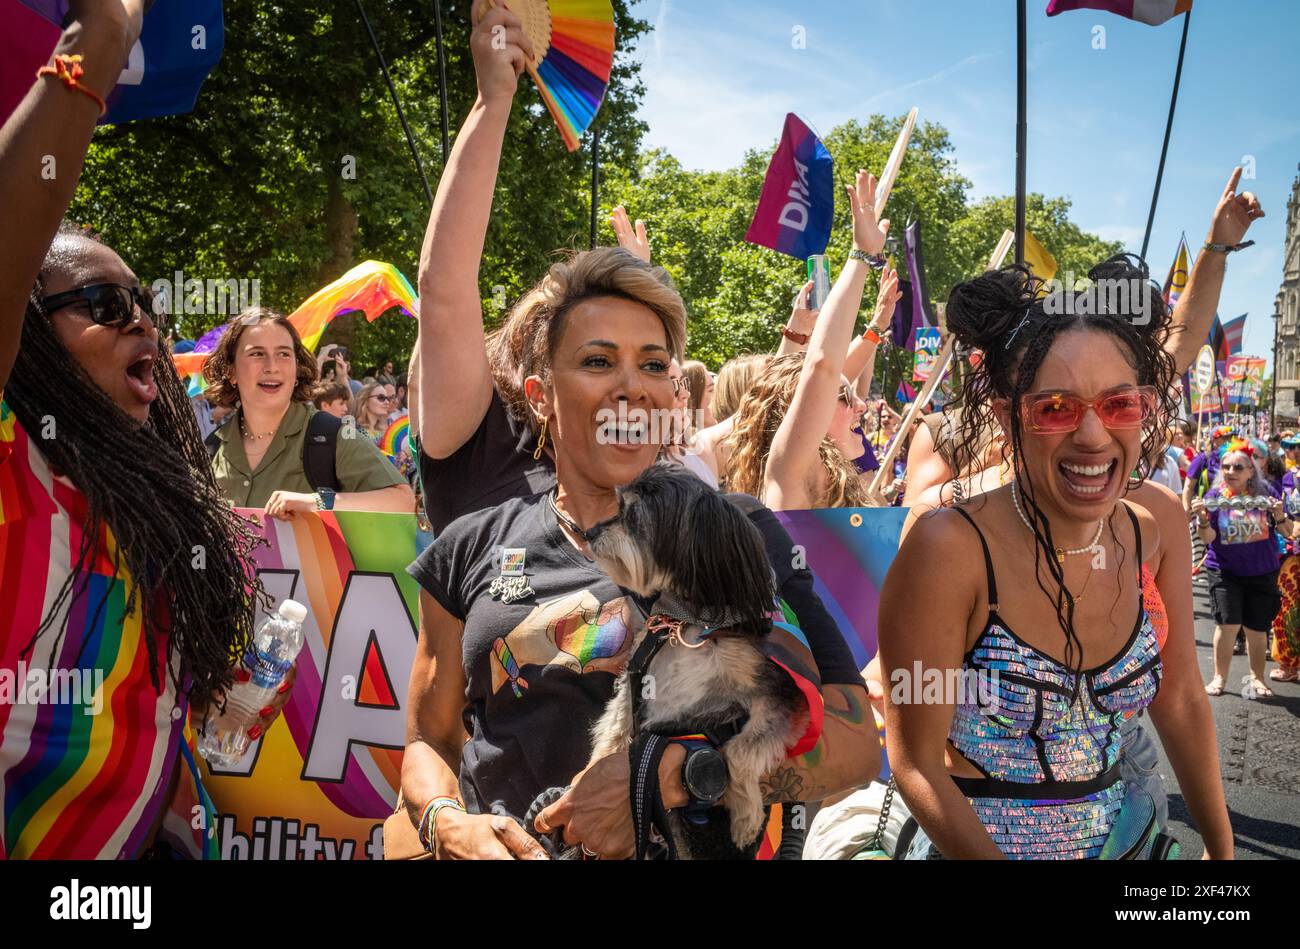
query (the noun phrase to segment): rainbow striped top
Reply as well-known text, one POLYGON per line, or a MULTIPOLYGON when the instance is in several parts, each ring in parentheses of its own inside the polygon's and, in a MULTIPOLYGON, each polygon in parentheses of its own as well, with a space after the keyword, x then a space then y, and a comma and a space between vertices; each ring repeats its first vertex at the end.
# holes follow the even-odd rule
POLYGON ((0 858, 136 858, 163 817, 180 754, 186 709, 164 669, 162 695, 153 689, 140 612, 124 616, 128 576, 114 568, 115 541, 106 527, 100 532, 90 570, 78 578, 56 621, 22 655, 72 570, 87 512, 86 498, 65 479, 57 477, 7 405, 0 399, 0 642, 0 858))

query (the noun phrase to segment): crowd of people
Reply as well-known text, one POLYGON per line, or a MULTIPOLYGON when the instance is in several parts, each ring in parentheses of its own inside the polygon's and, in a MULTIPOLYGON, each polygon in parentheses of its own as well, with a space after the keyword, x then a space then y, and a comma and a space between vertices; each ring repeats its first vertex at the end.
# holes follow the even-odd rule
MULTIPOLYGON (((0 713, 0 769, 7 789, 0 854, 132 858, 167 846, 161 819, 178 779, 184 721, 198 727, 229 684, 261 597, 251 566, 252 533, 235 506, 283 519, 325 510, 420 511, 433 535, 409 568, 422 590, 400 790, 415 847, 441 859, 536 858, 553 831, 588 857, 623 858, 635 851, 626 754, 589 761, 591 734, 652 605, 614 582, 592 560, 592 538, 621 511, 619 490, 659 463, 682 467, 734 502, 761 536, 778 593, 808 643, 826 715, 815 747, 778 765, 762 782, 765 802, 817 811, 811 828, 786 820, 782 851, 927 858, 1098 858, 1139 788, 1168 822, 1150 719, 1210 859, 1234 854, 1209 698, 1225 691, 1237 632, 1243 635, 1253 696, 1300 677, 1294 470, 1300 438, 1286 432, 1263 444, 1223 425, 1197 453, 1197 428, 1179 425, 1178 383, 1212 322, 1228 254, 1203 251, 1174 313, 1155 296, 1150 313, 1060 306, 1025 266, 1003 266, 955 286, 945 311, 964 368, 946 407, 922 416, 873 396, 873 366, 901 294, 883 252, 890 225, 877 211, 876 179, 863 169, 847 187, 854 246, 820 309, 800 289, 775 352, 739 355, 716 370, 687 358, 687 308, 666 272, 654 264, 646 227, 615 211, 617 246, 576 253, 549 268, 494 332, 485 332, 478 275, 519 75, 532 48, 514 12, 477 6, 470 44, 479 88, 438 185, 420 256, 418 335, 405 375, 390 361, 355 379, 343 346, 310 353, 284 315, 259 308, 232 322, 205 366, 206 392, 189 399, 162 341, 167 328, 127 261, 86 231, 64 222, 97 117, 95 102, 60 83, 39 80, 0 132, 0 227, 13 237, 0 271, 0 571, 19 593, 4 618, 0 660, 58 667, 96 661, 108 640, 134 663, 107 681, 109 713, 84 733, 29 706, 0 713), (879 656, 861 670, 774 511, 883 505, 910 509, 878 610, 879 656), (990 678, 993 695, 912 703, 890 700, 887 684, 915 666, 990 678), (524 675, 511 656, 542 654, 558 623, 595 629, 595 652, 577 668, 555 663, 524 675), (46 748, 86 749, 111 740, 131 758, 109 783, 88 768, 58 771, 46 748), (1195 659, 1193 577, 1208 586, 1216 623, 1214 679, 1204 684, 1195 659), (500 551, 526 551, 528 595, 501 595, 500 551), (412 447, 399 459, 378 444, 406 412, 412 447), (883 836, 894 794, 911 828, 883 836), (48 154, 64 172, 48 181, 38 175, 48 154), (877 287, 862 331, 857 330, 869 282, 877 287), (208 551, 205 571, 190 569, 195 544, 208 551), (892 777, 881 783, 883 722, 892 777), (532 806, 551 787, 564 791, 539 810, 532 806)), ((76 1, 56 55, 80 55, 86 87, 106 89, 140 29, 139 0, 76 1)), ((1237 194, 1239 168, 1216 201, 1206 240, 1234 247, 1262 211, 1250 193, 1237 194)), ((683 778, 694 744, 671 742, 658 764, 663 808, 697 808, 698 792, 683 778)), ((1142 261, 1124 255, 1096 263, 1090 280, 1150 280, 1142 261)))

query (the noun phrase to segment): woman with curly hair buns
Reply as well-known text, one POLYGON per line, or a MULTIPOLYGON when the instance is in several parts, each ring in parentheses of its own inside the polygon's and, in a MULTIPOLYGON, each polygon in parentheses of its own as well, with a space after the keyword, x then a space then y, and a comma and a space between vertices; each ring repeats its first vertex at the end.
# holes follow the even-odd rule
POLYGON ((1098 858, 1127 805, 1135 814, 1141 790, 1130 793, 1120 775, 1124 722, 1148 709, 1210 857, 1231 858, 1233 849, 1210 710, 1200 682, 1189 610, 1171 610, 1164 651, 1142 596, 1140 573, 1162 549, 1159 521, 1124 497, 1147 476, 1156 445, 1176 407, 1170 394, 1175 363, 1161 344, 1170 316, 1144 270, 1117 256, 1091 270, 1092 288, 1038 296, 1042 285, 1023 265, 992 272, 953 288, 946 318, 959 343, 980 349, 985 357, 964 383, 961 439, 975 445, 986 428, 996 425, 1009 439, 1011 483, 986 491, 968 504, 934 510, 915 522, 885 580, 879 612, 880 651, 888 692, 887 723, 889 759, 900 789, 922 829, 911 851, 913 857, 1047 859, 1098 858), (971 686, 949 688, 937 697, 907 685, 916 672, 971 686), (1104 291, 1121 283, 1134 291, 1122 296, 1104 291))

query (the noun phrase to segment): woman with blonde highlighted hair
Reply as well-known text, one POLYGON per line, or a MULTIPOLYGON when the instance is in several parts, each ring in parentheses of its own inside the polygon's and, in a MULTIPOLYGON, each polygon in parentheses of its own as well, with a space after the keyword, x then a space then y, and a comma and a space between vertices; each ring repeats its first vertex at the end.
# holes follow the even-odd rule
MULTIPOLYGON (((731 449, 727 473, 729 489, 763 497, 765 472, 775 436, 793 401, 805 361, 805 353, 796 353, 775 358, 759 377, 741 402, 730 443, 731 449)), ((847 385, 839 393, 832 430, 817 445, 817 463, 808 473, 807 497, 811 508, 864 506, 867 502, 867 492, 859 471, 850 460, 854 440, 859 454, 862 450, 861 441, 852 437, 856 408, 859 416, 863 405, 847 385)))
MULTIPOLYGON (((652 604, 616 585, 590 558, 592 530, 620 511, 619 490, 655 463, 674 404, 671 364, 684 350, 686 310, 663 270, 622 249, 589 250, 551 268, 490 341, 484 338, 477 275, 517 79, 532 51, 515 12, 478 2, 471 43, 480 93, 450 156, 431 214, 420 270, 419 383, 412 408, 422 439, 420 464, 436 538, 409 569, 420 585, 420 632, 407 700, 408 740, 402 766, 402 793, 412 838, 438 859, 536 858, 545 854, 534 835, 562 831, 564 841, 590 856, 626 857, 635 851, 630 799, 631 749, 621 749, 592 762, 591 727, 603 713, 652 604), (582 662, 559 661, 565 630, 586 630, 582 662)), ((797 615, 821 677, 826 716, 820 745, 766 777, 768 799, 790 801, 842 791, 871 779, 879 766, 878 745, 861 714, 866 692, 843 638, 813 590, 811 573, 790 564, 791 539, 771 512, 747 499, 734 501, 762 536, 779 593, 797 615)), ((668 810, 693 803, 681 778, 686 748, 673 742, 658 763, 660 803, 668 810)))

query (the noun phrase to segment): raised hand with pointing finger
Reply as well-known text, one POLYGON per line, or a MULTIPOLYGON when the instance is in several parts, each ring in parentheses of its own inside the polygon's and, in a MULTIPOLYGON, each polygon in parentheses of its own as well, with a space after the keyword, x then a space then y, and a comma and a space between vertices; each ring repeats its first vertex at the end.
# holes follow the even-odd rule
POLYGON ((1248 190, 1237 195, 1236 190, 1244 170, 1238 165, 1232 173, 1217 204, 1208 237, 1207 243, 1232 246, 1241 243, 1251 223, 1265 215, 1256 196, 1248 190))

